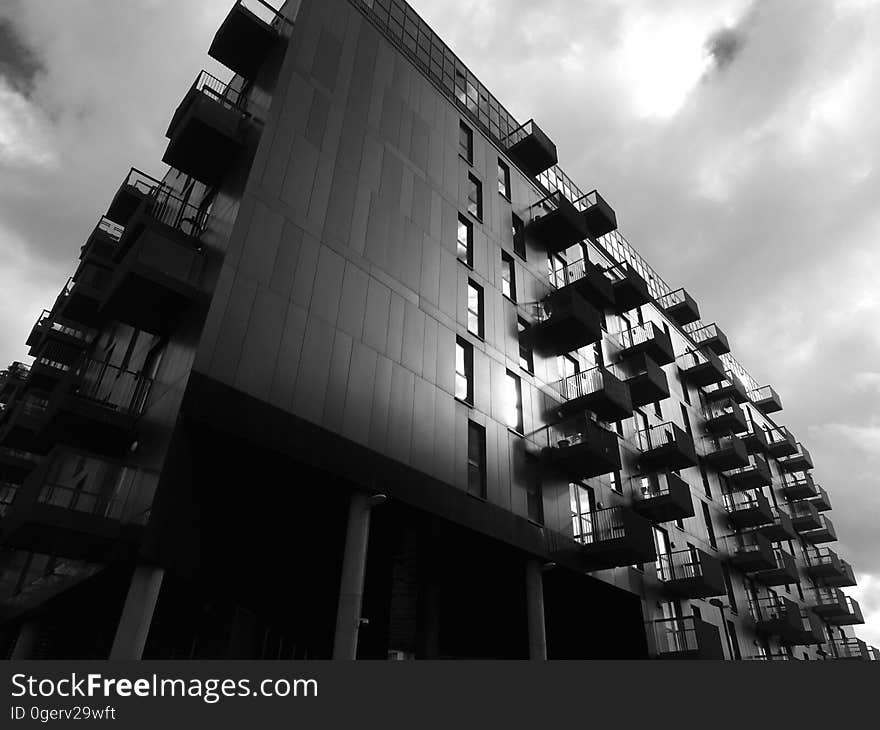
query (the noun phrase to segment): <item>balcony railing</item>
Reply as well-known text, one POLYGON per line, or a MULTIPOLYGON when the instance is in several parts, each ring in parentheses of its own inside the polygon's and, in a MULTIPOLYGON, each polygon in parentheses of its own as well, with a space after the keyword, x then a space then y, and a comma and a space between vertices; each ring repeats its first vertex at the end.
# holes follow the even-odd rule
POLYGON ((610 308, 614 302, 614 296, 611 281, 599 267, 587 259, 583 258, 565 266, 562 270, 556 270, 550 273, 549 282, 552 288, 559 289, 570 287, 596 307, 600 309, 610 308))
POLYGON ((799 441, 796 445, 796 452, 790 455, 778 458, 779 467, 785 471, 792 472, 806 471, 813 468, 813 461, 809 452, 799 441))
POLYGON ((592 190, 573 201, 574 206, 581 212, 587 225, 589 239, 597 239, 617 229, 617 221, 615 212, 596 190, 592 190))
POLYGON ((778 426, 767 430, 768 441, 767 450, 770 455, 777 458, 794 455, 798 452, 797 442, 792 434, 783 426, 778 426))
POLYGON ((690 383, 699 387, 705 387, 725 379, 725 368, 719 357, 713 351, 704 351, 697 349, 692 349, 681 355, 676 359, 683 377, 690 383))
POLYGON ((689 485, 679 476, 671 472, 660 472, 633 477, 631 481, 632 487, 633 509, 656 522, 667 522, 694 516, 694 507, 689 485))
POLYGON ((829 659, 868 661, 872 659, 871 653, 868 648, 865 642, 855 637, 848 637, 833 640, 829 642, 829 659))
POLYGON ((773 569, 777 565, 772 546, 769 540, 759 532, 749 531, 726 536, 723 541, 731 563, 744 573, 752 573, 763 570, 773 569))
POLYGON ((618 421, 631 416, 633 409, 627 385, 603 366, 597 366, 583 372, 577 373, 561 380, 551 386, 563 402, 559 410, 563 415, 585 409, 594 412, 602 421, 618 421))
POLYGON ((685 289, 681 288, 657 298, 657 305, 662 308, 666 315, 680 326, 688 325, 700 319, 700 315, 699 308, 696 302, 688 293, 685 289))
POLYGON ((637 354, 645 354, 661 366, 666 365, 674 361, 674 352, 670 336, 653 322, 647 322, 617 333, 611 336, 619 343, 621 348, 620 357, 624 359, 637 354))
POLYGON ((832 509, 830 498, 826 490, 820 485, 815 485, 816 495, 806 500, 817 510, 821 512, 828 511, 832 509))
POLYGON ((814 588, 812 594, 812 608, 814 612, 828 619, 846 614, 848 609, 845 594, 839 589, 835 587, 827 587, 823 586, 814 588))
POLYGON ((671 422, 666 422, 636 432, 636 445, 642 453, 640 461, 643 470, 664 469, 676 470, 697 465, 697 459, 692 437, 679 426, 671 422))
POLYGON ((631 356, 623 361, 612 366, 614 371, 619 378, 626 383, 629 389, 632 406, 638 407, 664 400, 670 396, 668 380, 664 371, 652 358, 645 354, 631 356))
POLYGON ((791 515, 793 524, 796 530, 801 533, 809 530, 818 529, 822 526, 819 513, 813 504, 808 501, 797 501, 790 504, 789 508, 791 515))
POLYGON ((615 298, 615 308, 617 312, 624 313, 649 302, 652 298, 648 284, 638 270, 628 263, 622 263, 608 267, 605 271, 611 280, 615 298))
POLYGON ((691 548, 657 556, 657 577, 663 584, 667 594, 690 598, 701 598, 724 595, 726 590, 722 567, 718 559, 699 549, 691 548))
POLYGON ((542 243, 549 254, 558 253, 587 238, 587 226, 582 213, 558 190, 547 195, 531 207, 532 217, 528 225, 528 229, 531 236, 542 243))
POLYGON ((768 486, 772 483, 772 474, 765 458, 757 454, 752 454, 749 458, 749 464, 745 466, 731 470, 726 473, 729 484, 733 487, 739 489, 750 489, 768 486))
POLYGON ((724 379, 718 382, 713 383, 703 388, 705 399, 709 401, 726 400, 732 400, 737 403, 742 404, 748 401, 748 397, 746 387, 741 381, 730 369, 724 371, 724 379))
POLYGON ((750 599, 749 604, 750 615, 760 633, 777 636, 784 640, 788 640, 799 633, 802 629, 801 610, 797 603, 787 598, 771 594, 769 595, 750 599))
POLYGON ((786 509, 777 505, 771 506, 773 518, 772 522, 759 528, 760 532, 773 542, 778 542, 788 540, 797 540, 798 534, 790 515, 786 509))
POLYGON ((829 623, 836 625, 855 625, 864 623, 864 618, 858 602, 850 596, 844 595, 844 607, 841 612, 826 616, 826 619, 829 623))
POLYGON ((98 360, 88 359, 79 369, 80 380, 75 395, 114 411, 137 415, 143 411, 153 380, 140 373, 129 371, 98 360))
POLYGON ((766 414, 777 412, 782 410, 782 402, 779 396, 772 387, 768 385, 756 389, 749 392, 749 397, 753 404, 761 411, 766 414))
POLYGON ((651 523, 628 507, 618 506, 592 511, 581 523, 583 529, 575 536, 575 540, 582 544, 582 567, 586 570, 599 570, 653 561, 655 554, 651 523))
POLYGON ((528 174, 535 177, 557 163, 557 153, 556 146, 534 121, 530 119, 512 131, 503 141, 507 151, 528 174))
POLYGON ((718 627, 692 616, 646 622, 648 631, 653 640, 654 653, 657 659, 696 659, 719 660, 724 659, 724 651, 718 627))
POLYGON ((564 289, 552 293, 540 302, 525 303, 519 306, 522 311, 529 316, 533 323, 526 331, 528 337, 534 347, 540 351, 561 355, 600 340, 602 336, 601 314, 590 303, 574 291, 564 289))
POLYGON ((796 584, 800 582, 797 564, 794 557, 789 553, 779 547, 773 547, 773 567, 763 570, 754 573, 754 579, 768 586, 780 586, 796 584))
POLYGON ((268 55, 278 39, 282 37, 289 24, 287 19, 263 0, 237 0, 215 35, 209 50, 209 55, 222 63, 229 69, 247 79, 252 80, 256 78, 268 55))
POLYGON ((790 500, 802 499, 814 497, 818 494, 818 488, 810 474, 805 473, 798 476, 786 475, 781 486, 781 490, 784 496, 790 500))
POLYGON ((548 462, 566 473, 583 478, 609 473, 621 468, 619 442, 616 434, 600 426, 585 416, 567 419, 559 423, 545 427, 532 435, 530 440, 548 462))
POLYGON ((731 523, 739 529, 749 528, 767 524, 773 520, 773 514, 770 503, 764 494, 760 491, 748 492, 733 492, 724 495, 726 505, 731 523))
POLYGON ((748 425, 742 407, 731 399, 725 399, 707 403, 704 413, 706 430, 713 434, 738 434, 748 430, 748 425))
POLYGON ((807 542, 814 545, 836 541, 837 539, 836 531, 832 522, 825 514, 819 514, 820 527, 816 529, 808 530, 801 533, 801 537, 807 542))
POLYGON ((742 467, 749 463, 747 450, 743 441, 737 435, 720 435, 703 439, 706 460, 717 469, 722 471, 742 467))
POLYGON ((720 355, 726 354, 730 352, 729 342, 726 336, 723 332, 715 323, 711 323, 690 331, 691 338, 695 344, 711 349, 715 354, 720 355))

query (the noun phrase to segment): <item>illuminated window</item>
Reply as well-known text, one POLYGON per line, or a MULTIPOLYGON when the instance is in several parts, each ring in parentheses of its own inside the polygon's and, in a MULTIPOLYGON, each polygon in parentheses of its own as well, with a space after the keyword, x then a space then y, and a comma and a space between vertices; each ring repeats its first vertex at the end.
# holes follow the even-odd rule
POLYGON ((504 410, 506 425, 519 433, 523 433, 523 423, 522 400, 521 382, 519 377, 510 371, 507 370, 504 383, 504 410))
POLYGON ((473 266, 473 223, 463 215, 459 214, 458 220, 457 237, 457 255, 458 259, 469 266, 473 266))
POLYGON ((458 338, 456 342, 456 349, 455 366, 456 370, 455 385, 455 397, 470 404, 473 403, 473 346, 465 340, 458 338))
POLYGON ((497 175, 498 179, 498 189, 499 193, 509 200, 511 199, 510 186, 510 168, 504 161, 499 158, 498 163, 497 175))
POLYGON ((514 214, 512 214, 512 225, 513 247, 514 253, 524 260, 526 260, 525 235, 525 231, 524 224, 521 218, 514 214))
POLYGON ((482 184, 473 174, 468 174, 468 204, 467 211, 477 219, 482 220, 483 211, 482 202, 482 184))
POLYGON ((533 351, 527 335, 524 334, 530 325, 522 318, 518 318, 517 323, 519 347, 519 366, 530 373, 534 373, 534 368, 533 351))
POLYGON ((502 294, 516 303, 516 289, 514 259, 504 251, 501 252, 502 276, 502 294))
POLYGON ((468 293, 467 304, 468 316, 467 323, 468 331, 481 338, 483 337, 484 328, 483 321, 483 291, 480 286, 469 280, 468 285, 468 293))
POLYGON ((473 132, 464 122, 460 122, 460 133, 459 137, 460 151, 461 156, 469 163, 473 163, 473 132))
POLYGON ((468 421, 468 492, 476 496, 486 497, 486 446, 485 429, 472 421, 468 421))

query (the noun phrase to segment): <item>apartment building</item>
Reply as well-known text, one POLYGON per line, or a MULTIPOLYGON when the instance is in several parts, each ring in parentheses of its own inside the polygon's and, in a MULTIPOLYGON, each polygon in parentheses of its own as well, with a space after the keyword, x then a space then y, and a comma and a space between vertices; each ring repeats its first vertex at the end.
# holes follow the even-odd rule
POLYGON ((12 658, 311 658, 880 659, 852 630, 863 621, 858 604, 841 590, 856 583, 851 565, 836 554, 828 493, 814 481, 811 454, 783 424, 781 398, 737 363, 720 326, 700 320, 699 305, 684 289, 668 286, 620 233, 614 208, 596 190, 585 192, 559 168, 555 144, 534 120, 518 122, 406 3, 396 0, 305 0, 274 9, 259 0, 237 0, 215 36, 208 53, 230 70, 228 82, 202 72, 170 118, 163 179, 130 170, 81 249, 76 271, 26 339, 31 364, 16 362, 0 376, 0 647, 12 658))

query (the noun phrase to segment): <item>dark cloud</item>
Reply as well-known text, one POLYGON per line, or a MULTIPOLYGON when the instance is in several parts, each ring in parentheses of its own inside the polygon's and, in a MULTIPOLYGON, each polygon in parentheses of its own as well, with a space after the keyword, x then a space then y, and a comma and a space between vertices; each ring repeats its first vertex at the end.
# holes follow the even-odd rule
POLYGON ((745 33, 735 28, 722 28, 712 34, 706 42, 706 49, 712 57, 717 68, 722 69, 730 65, 739 54, 745 45, 746 39, 745 33))
POLYGON ((32 89, 35 78, 43 68, 42 62, 34 51, 21 41, 11 21, 0 17, 0 75, 6 79, 11 87, 27 95, 32 89))

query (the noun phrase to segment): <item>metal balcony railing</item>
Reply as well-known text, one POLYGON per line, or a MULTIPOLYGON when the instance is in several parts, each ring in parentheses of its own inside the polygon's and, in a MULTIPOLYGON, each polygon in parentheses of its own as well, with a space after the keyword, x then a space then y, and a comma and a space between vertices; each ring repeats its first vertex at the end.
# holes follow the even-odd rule
POLYGON ((635 435, 635 444, 640 451, 645 452, 651 451, 669 445, 678 445, 682 436, 687 434, 683 429, 673 422, 666 422, 658 425, 650 426, 646 429, 638 430, 635 435))
POLYGON ((147 212, 155 220, 194 238, 199 238, 206 226, 209 213, 187 202, 177 195, 164 183, 132 167, 124 184, 134 188, 147 197, 147 212))
POLYGON ((575 540, 585 545, 592 545, 604 542, 621 539, 626 536, 626 524, 624 507, 617 506, 590 512, 587 516, 581 514, 581 526, 579 533, 575 535, 575 540))
POLYGON ((280 24, 289 22, 280 12, 262 0, 237 0, 236 5, 246 9, 268 25, 275 27, 280 24))
POLYGON ((83 327, 80 323, 54 315, 52 311, 48 310, 44 310, 35 323, 33 329, 44 328, 71 338, 79 340, 84 344, 90 343, 97 334, 95 330, 83 327))
POLYGON ((98 360, 88 359, 77 369, 80 380, 76 392, 78 396, 100 404, 108 409, 131 415, 139 415, 144 407, 153 381, 145 375, 120 368, 98 360))
POLYGON ((723 649, 720 642, 720 636, 716 627, 694 616, 663 619, 647 622, 648 629, 653 638, 656 655, 660 658, 669 657, 693 656, 710 659, 723 659, 723 649))
POLYGON ((554 383, 550 387, 563 401, 571 401, 601 391, 605 386, 606 369, 601 366, 596 366, 585 371, 574 374, 554 383))
POLYGON ((657 575, 660 580, 666 582, 700 577, 704 575, 703 563, 701 558, 702 554, 698 550, 685 549, 663 554, 658 554, 656 562, 657 568, 657 575))

